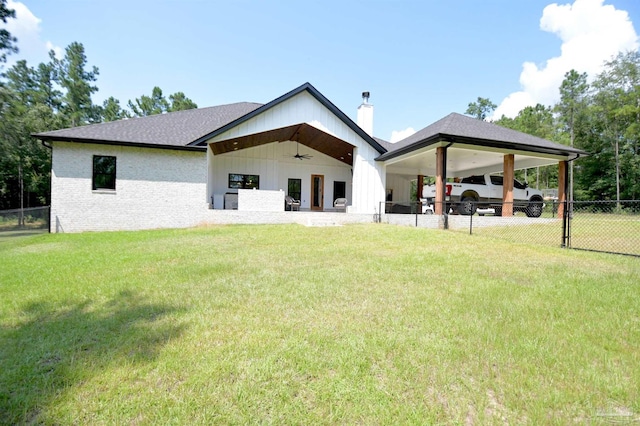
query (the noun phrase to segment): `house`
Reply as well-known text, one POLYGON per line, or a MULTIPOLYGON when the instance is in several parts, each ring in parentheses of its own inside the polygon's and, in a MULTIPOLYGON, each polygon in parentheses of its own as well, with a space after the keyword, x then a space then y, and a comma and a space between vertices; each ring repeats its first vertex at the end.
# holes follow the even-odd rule
MULTIPOLYGON (((443 187, 447 176, 503 171, 506 176, 517 168, 558 164, 564 174, 569 162, 587 153, 578 150, 458 114, 451 114, 400 142, 392 144, 373 136, 373 108, 365 91, 357 116, 357 124, 310 84, 306 83, 264 105, 244 102, 33 134, 52 150, 51 197, 51 232, 77 232, 89 230, 127 230, 187 227, 210 223, 305 222, 305 212, 323 212, 341 222, 370 222, 375 214, 381 214, 386 199, 408 201, 411 181, 433 175, 443 187), (299 212, 285 211, 285 194, 300 201, 299 212), (348 199, 347 212, 336 213, 332 202, 339 197, 348 199)), ((444 200, 444 193, 439 193, 438 201, 444 200)))

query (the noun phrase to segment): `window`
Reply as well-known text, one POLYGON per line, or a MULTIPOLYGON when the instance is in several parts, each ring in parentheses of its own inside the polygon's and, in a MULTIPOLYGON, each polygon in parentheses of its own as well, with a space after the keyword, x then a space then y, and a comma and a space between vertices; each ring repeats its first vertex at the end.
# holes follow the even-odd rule
MULTIPOLYGON (((484 175, 476 175, 472 176, 466 177, 461 180, 461 183, 476 184, 484 185, 486 184, 484 175)), ((491 176, 491 177, 493 181, 494 176, 491 176)))
POLYGON ((259 175, 232 174, 229 174, 229 188, 234 189, 254 189, 252 188, 259 189, 259 175))
POLYGON ((503 186, 503 176, 491 175, 490 178, 492 184, 498 186, 503 186))
POLYGON ((514 179, 514 188, 519 189, 527 189, 528 185, 519 181, 514 179))
POLYGON ((333 189, 334 199, 334 200, 338 198, 346 198, 346 183, 342 181, 334 181, 333 189))
POLYGON ((93 167, 92 190, 99 190, 104 189, 111 190, 116 190, 116 157, 112 156, 103 156, 93 155, 93 167))
POLYGON ((288 181, 288 190, 287 192, 289 196, 290 196, 296 200, 300 200, 301 198, 301 179, 289 178, 288 181))

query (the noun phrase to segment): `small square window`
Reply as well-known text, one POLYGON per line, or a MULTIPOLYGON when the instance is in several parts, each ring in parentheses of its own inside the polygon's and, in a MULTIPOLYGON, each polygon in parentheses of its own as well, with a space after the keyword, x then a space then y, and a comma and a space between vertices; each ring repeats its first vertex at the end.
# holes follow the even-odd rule
POLYGON ((92 190, 99 190, 104 189, 111 190, 116 190, 116 156, 101 156, 95 155, 93 158, 93 167, 92 190))

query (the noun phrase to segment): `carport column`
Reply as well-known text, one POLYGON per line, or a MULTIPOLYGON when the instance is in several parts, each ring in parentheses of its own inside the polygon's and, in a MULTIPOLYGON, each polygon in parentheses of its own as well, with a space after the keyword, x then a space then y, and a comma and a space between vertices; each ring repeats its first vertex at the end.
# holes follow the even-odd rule
POLYGON ((567 183, 568 165, 568 161, 559 161, 558 180, 558 218, 563 219, 564 215, 565 208, 564 204, 566 200, 567 193, 566 189, 567 183))
POLYGON ((514 154, 504 154, 503 177, 503 197, 502 216, 513 216, 513 195, 514 173, 514 154))
POLYGON ((416 194, 417 198, 416 201, 420 201, 423 197, 424 176, 425 175, 418 175, 417 178, 417 188, 416 194))
POLYGON ((437 147, 436 150, 436 181, 435 206, 434 213, 437 215, 442 215, 445 198, 445 182, 446 178, 445 173, 445 167, 446 147, 437 147))

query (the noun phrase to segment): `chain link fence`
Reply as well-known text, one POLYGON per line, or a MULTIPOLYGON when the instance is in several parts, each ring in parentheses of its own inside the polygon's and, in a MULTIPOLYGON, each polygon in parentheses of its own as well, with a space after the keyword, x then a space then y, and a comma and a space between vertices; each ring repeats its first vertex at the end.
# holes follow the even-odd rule
POLYGON ((574 201, 570 207, 570 216, 568 234, 568 246, 575 249, 606 252, 631 255, 640 257, 640 200, 627 200, 625 201, 574 201))
POLYGON ((4 237, 19 236, 36 233, 49 232, 50 208, 48 205, 43 207, 37 207, 21 209, 5 210, 0 210, 0 236, 4 237))
POLYGON ((541 202, 516 201, 512 203, 444 203, 442 209, 426 200, 422 202, 405 202, 381 203, 379 222, 447 230, 485 236, 511 241, 629 255, 640 257, 640 201, 589 201, 561 204, 553 200, 541 202), (563 216, 562 211, 568 211, 569 215, 563 216), (435 212, 445 212, 441 216, 435 212))

